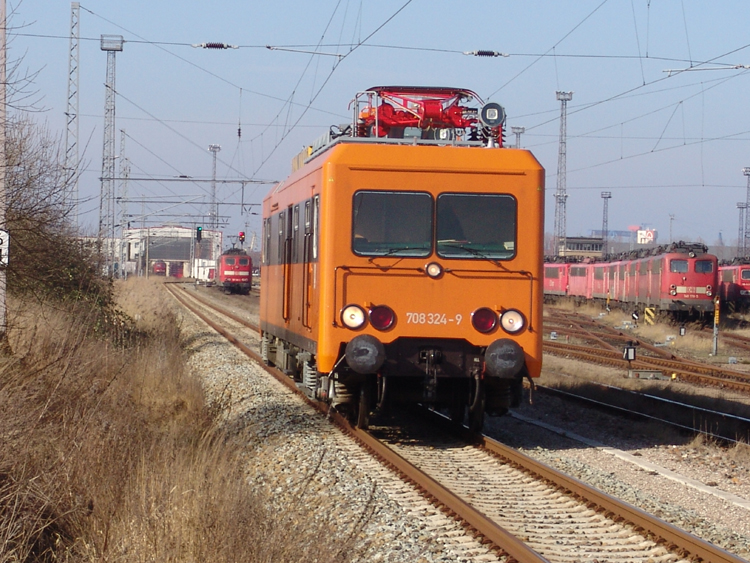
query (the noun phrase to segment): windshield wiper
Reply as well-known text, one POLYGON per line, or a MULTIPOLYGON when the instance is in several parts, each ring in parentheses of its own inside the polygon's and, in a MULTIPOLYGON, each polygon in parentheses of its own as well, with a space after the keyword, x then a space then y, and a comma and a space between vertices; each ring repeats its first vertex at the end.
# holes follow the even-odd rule
POLYGON ((464 244, 471 244, 471 242, 467 241, 463 243, 460 243, 456 241, 438 241, 438 248, 441 246, 448 246, 454 248, 459 248, 475 256, 486 259, 491 260, 495 259, 474 248, 468 246, 464 246, 464 244))
POLYGON ((390 256, 402 251, 418 251, 423 252, 429 250, 423 247, 413 246, 404 246, 402 247, 398 247, 392 248, 382 254, 377 254, 372 256, 373 258, 378 257, 390 256))
MULTIPOLYGON (((373 254, 368 257, 368 262, 373 263, 376 258, 380 258, 392 256, 396 255, 398 252, 407 251, 427 251, 429 254, 429 249, 418 247, 402 246, 404 247, 398 247, 392 248, 388 250, 382 254, 373 254)), ((417 257, 415 256, 395 256, 401 259, 411 257, 417 257)))

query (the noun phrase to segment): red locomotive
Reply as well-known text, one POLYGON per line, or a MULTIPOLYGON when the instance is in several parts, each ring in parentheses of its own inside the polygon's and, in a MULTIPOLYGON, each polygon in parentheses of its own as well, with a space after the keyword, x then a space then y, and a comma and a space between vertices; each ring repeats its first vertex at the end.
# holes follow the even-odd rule
POLYGON ((154 262, 152 266, 152 274, 158 276, 166 276, 167 266, 165 262, 161 260, 157 260, 159 261, 154 262))
POLYGON ((722 264, 719 268, 721 287, 721 299, 723 303, 732 303, 737 309, 746 309, 750 303, 750 259, 746 258, 739 258, 728 264, 722 264))
POLYGON ((713 311, 715 296, 718 289, 718 265, 716 256, 708 254, 706 245, 681 242, 643 252, 636 252, 611 261, 597 261, 566 263, 545 263, 544 293, 547 300, 553 300, 562 296, 568 296, 580 301, 595 300, 615 304, 624 308, 642 309, 647 306, 671 313, 704 313, 713 311))
POLYGON ((232 248, 224 252, 217 261, 218 281, 218 285, 228 294, 233 293, 249 294, 252 284, 252 261, 245 251, 241 249, 232 248))

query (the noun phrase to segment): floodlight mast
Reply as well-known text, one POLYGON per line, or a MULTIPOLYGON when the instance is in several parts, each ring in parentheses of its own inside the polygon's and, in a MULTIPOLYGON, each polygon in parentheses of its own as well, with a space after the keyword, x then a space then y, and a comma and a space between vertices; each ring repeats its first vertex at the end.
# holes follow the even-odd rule
POLYGON ((118 35, 101 35, 100 49, 107 52, 107 75, 105 90, 104 136, 103 147, 98 242, 100 246, 104 245, 104 252, 106 275, 111 278, 114 273, 115 256, 114 252, 115 228, 115 192, 113 179, 115 174, 115 53, 123 50, 124 38, 118 35))
POLYGON ((555 195, 556 203, 553 242, 554 244, 553 251, 555 255, 565 255, 566 241, 566 201, 567 197, 566 188, 566 160, 567 156, 566 141, 567 132, 566 127, 567 102, 572 100, 573 92, 556 91, 556 97, 561 103, 560 133, 558 163, 557 190, 555 195))
POLYGON ((67 116, 65 167, 66 179, 66 211, 72 211, 72 223, 77 226, 79 211, 78 202, 79 198, 78 189, 79 144, 78 146, 79 128, 78 118, 79 108, 79 36, 80 6, 79 2, 71 2, 71 17, 67 101, 67 116))
POLYGON ((612 196, 611 192, 605 191, 600 193, 604 201, 603 206, 602 242, 603 244, 602 246, 604 254, 607 254, 608 232, 608 201, 612 196))

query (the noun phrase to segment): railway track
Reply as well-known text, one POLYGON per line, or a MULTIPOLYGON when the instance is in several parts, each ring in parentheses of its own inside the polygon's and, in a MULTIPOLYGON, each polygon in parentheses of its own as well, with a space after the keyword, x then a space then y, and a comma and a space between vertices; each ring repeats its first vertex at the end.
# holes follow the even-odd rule
MULTIPOLYGON (((473 444, 445 432, 410 437, 392 429, 374 428, 374 434, 355 429, 332 411, 330 417, 385 464, 394 469, 445 512, 460 520, 466 527, 507 561, 555 561, 564 562, 581 560, 634 561, 689 561, 738 562, 743 560, 667 523, 565 475, 486 437, 473 444)), ((225 310, 220 310, 190 291, 170 286, 169 291, 183 304, 255 361, 263 365, 253 348, 257 348, 257 326, 249 320, 225 310)), ((287 376, 269 367, 268 372, 295 391, 297 385, 287 376)), ((319 403, 311 402, 300 393, 300 397, 316 408, 326 410, 319 403)))
MULTIPOLYGON (((658 370, 666 377, 696 384, 735 390, 744 393, 750 394, 750 374, 740 371, 707 364, 675 356, 671 351, 647 343, 631 334, 627 334, 608 327, 580 315, 568 314, 563 318, 545 319, 545 333, 555 332, 559 335, 569 337, 566 342, 551 340, 544 340, 544 352, 569 357, 592 363, 624 369, 647 370, 658 370), (636 360, 630 361, 623 359, 623 343, 629 343, 641 351, 636 360), (569 343, 570 338, 575 342, 583 341, 591 344, 569 343)), ((739 337, 737 341, 746 340, 739 337)))
POLYGON ((608 385, 589 382, 588 386, 596 386, 595 396, 589 396, 572 391, 537 385, 537 392, 558 396, 568 401, 575 401, 608 412, 618 412, 624 417, 633 418, 637 417, 650 420, 692 433, 698 433, 727 444, 746 443, 750 442, 750 419, 744 417, 705 408, 698 407, 681 402, 608 385), (634 404, 638 406, 624 406, 634 404))

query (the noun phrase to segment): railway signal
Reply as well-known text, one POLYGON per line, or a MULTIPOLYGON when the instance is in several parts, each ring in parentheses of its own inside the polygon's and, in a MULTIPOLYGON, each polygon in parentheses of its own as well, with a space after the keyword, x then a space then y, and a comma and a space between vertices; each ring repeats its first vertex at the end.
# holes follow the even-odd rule
POLYGON ((238 236, 239 240, 241 243, 245 241, 245 232, 241 231, 240 231, 238 236))
POLYGON ((196 240, 199 242, 201 242, 202 236, 202 228, 203 227, 199 226, 196 229, 196 240))
POLYGON ((631 362, 636 360, 636 346, 634 342, 630 341, 626 345, 623 350, 623 359, 629 362, 629 366, 631 362))

